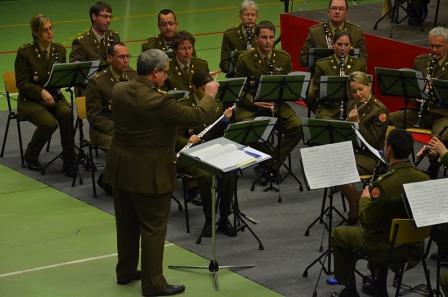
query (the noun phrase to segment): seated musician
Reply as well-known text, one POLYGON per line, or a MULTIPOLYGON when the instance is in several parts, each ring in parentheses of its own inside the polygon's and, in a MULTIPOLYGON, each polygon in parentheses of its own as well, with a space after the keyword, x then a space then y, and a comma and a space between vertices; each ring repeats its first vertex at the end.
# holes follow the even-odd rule
MULTIPOLYGON (((408 159, 413 147, 413 139, 411 134, 401 129, 394 129, 389 133, 384 146, 384 154, 389 166, 388 172, 382 175, 373 183, 372 187, 366 186, 360 198, 360 218, 361 226, 340 226, 333 229, 331 236, 331 240, 334 257, 334 276, 344 288, 340 293, 333 293, 331 297, 360 297, 357 292, 355 274, 351 271, 356 252, 361 252, 369 256, 372 260, 369 266, 374 280, 363 285, 363 291, 372 296, 388 296, 387 289, 387 282, 388 268, 386 262, 390 245, 389 237, 392 220, 396 218, 407 218, 408 216, 401 196, 404 192, 403 184, 429 180, 428 176, 415 168, 408 159)), ((404 245, 394 248, 396 252, 405 255, 408 261, 408 268, 414 267, 424 254, 424 242, 419 242, 411 245, 404 245)), ((402 266, 397 263, 392 262, 389 267, 396 272, 402 266)))
MULTIPOLYGON (((405 112, 404 110, 391 113, 390 118, 390 124, 396 127, 401 127, 405 124, 407 128, 417 126, 426 129, 431 129, 431 135, 434 136, 438 135, 444 127, 448 125, 448 105, 440 102, 436 102, 429 100, 423 103, 422 100, 416 100, 416 109, 406 109, 406 122, 404 124, 405 112)), ((420 71, 428 79, 439 79, 448 80, 448 29, 443 27, 436 27, 429 31, 429 44, 430 54, 424 54, 415 58, 414 63, 414 69, 420 71)), ((436 178, 441 165, 436 162, 432 161, 427 171, 431 178, 436 178)), ((448 129, 440 136, 441 142, 448 143, 448 129)), ((429 90, 429 97, 434 95, 429 90)))
POLYGON ((280 165, 285 161, 290 152, 292 151, 302 138, 301 124, 293 109, 286 103, 282 102, 275 105, 271 102, 253 102, 252 100, 255 94, 261 75, 284 75, 291 72, 291 59, 289 54, 285 51, 274 48, 275 28, 271 22, 267 21, 263 21, 256 25, 255 33, 256 47, 241 54, 238 58, 235 69, 235 77, 247 77, 248 83, 246 87, 246 95, 241 103, 236 109, 235 118, 237 122, 251 120, 259 116, 279 116, 276 128, 283 135, 281 141, 274 150, 272 154, 273 159, 266 162, 261 169, 263 176, 260 180, 262 184, 266 184, 268 179, 278 182, 278 177, 277 166, 274 165, 276 160, 280 165))
POLYGON ((203 70, 209 73, 209 69, 207 61, 193 56, 195 45, 195 39, 192 34, 186 31, 178 31, 173 37, 171 41, 172 46, 175 56, 169 61, 169 76, 163 87, 164 90, 180 90, 191 91, 191 80, 193 75, 196 71, 203 70))
MULTIPOLYGON (((348 76, 348 90, 349 98, 354 100, 348 102, 347 117, 347 121, 358 123, 360 133, 369 144, 376 149, 382 149, 386 137, 386 133, 388 125, 388 110, 380 101, 373 97, 371 90, 371 83, 368 76, 364 73, 359 71, 355 71, 348 76)), ((349 209, 347 224, 352 225, 358 221, 360 192, 356 190, 353 184, 348 184, 340 186, 342 193, 348 201, 349 209)), ((356 151, 355 156, 359 175, 371 175, 378 161, 371 153, 362 151, 356 151)))
MULTIPOLYGON (((205 141, 214 139, 222 136, 227 125, 228 120, 232 115, 232 109, 228 108, 223 112, 222 104, 218 99, 214 99, 219 103, 220 108, 216 109, 215 114, 207 119, 200 127, 187 127, 178 130, 178 134, 176 142, 176 151, 179 151, 189 143, 194 145, 205 141), (198 134, 213 123, 217 123, 200 138, 198 134), (220 122, 216 122, 224 113, 224 117, 220 122)), ((194 166, 187 165, 184 160, 180 157, 177 164, 177 168, 179 172, 193 177, 197 180, 204 213, 206 220, 202 232, 202 236, 207 237, 211 237, 212 233, 212 197, 211 192, 212 182, 212 178, 211 174, 194 166)), ((222 232, 228 236, 236 236, 237 234, 227 218, 231 212, 231 207, 232 199, 235 188, 235 178, 234 174, 228 174, 218 180, 218 194, 220 198, 219 205, 220 218, 218 222, 218 231, 222 232)), ((205 86, 208 82, 213 81, 208 72, 200 70, 194 73, 192 77, 192 86, 193 92, 191 92, 189 97, 180 99, 179 103, 186 106, 195 106, 201 100, 204 95, 205 86)))
POLYGON ((352 41, 350 33, 347 31, 338 31, 334 36, 332 42, 334 53, 332 56, 318 60, 315 66, 315 72, 311 82, 306 101, 308 107, 316 113, 316 118, 321 119, 339 119, 341 114, 341 103, 340 101, 320 103, 318 101, 320 85, 320 80, 321 76, 343 76, 348 75, 356 71, 366 72, 367 69, 365 61, 348 55, 352 46, 352 41))

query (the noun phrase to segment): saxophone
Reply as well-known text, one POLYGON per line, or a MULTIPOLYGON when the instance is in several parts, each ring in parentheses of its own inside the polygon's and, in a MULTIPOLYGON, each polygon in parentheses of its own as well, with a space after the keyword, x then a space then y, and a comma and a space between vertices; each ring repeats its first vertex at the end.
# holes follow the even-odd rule
MULTIPOLYGON (((339 76, 345 76, 345 69, 344 71, 345 65, 345 56, 343 55, 342 54, 340 58, 341 60, 340 67, 339 76)), ((345 118, 344 107, 344 98, 342 98, 340 106, 340 115, 339 119, 342 120, 346 119, 345 118)))
POLYGON ((330 39, 328 28, 326 22, 323 20, 322 19, 323 25, 325 38, 326 40, 327 46, 329 49, 333 48, 331 38, 330 39))
MULTIPOLYGON (((431 101, 433 96, 432 97, 432 92, 429 88, 428 91, 428 100, 424 100, 420 104, 418 115, 417 123, 413 126, 419 128, 420 128, 422 115, 425 110, 429 110, 429 102, 427 101, 431 101)), ((434 73, 434 69, 436 61, 435 57, 433 56, 429 64, 428 72, 425 79, 425 88, 430 86, 431 80, 434 73)))

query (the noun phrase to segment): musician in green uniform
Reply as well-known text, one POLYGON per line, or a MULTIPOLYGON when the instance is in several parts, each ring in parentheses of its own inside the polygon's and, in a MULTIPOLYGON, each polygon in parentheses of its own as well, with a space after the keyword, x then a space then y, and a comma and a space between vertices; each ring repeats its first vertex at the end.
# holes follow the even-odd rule
POLYGON ((120 37, 117 32, 108 29, 113 18, 112 13, 112 8, 107 2, 97 2, 90 8, 89 15, 91 20, 92 26, 87 32, 80 35, 73 40, 71 52, 69 58, 70 62, 82 61, 91 61, 100 60, 100 63, 98 71, 105 69, 109 66, 107 59, 107 50, 110 45, 115 42, 120 42, 120 37))
POLYGON ((38 157, 45 143, 49 141, 53 133, 59 126, 62 146, 63 170, 68 177, 75 175, 73 122, 71 109, 65 98, 59 89, 44 87, 49 78, 53 64, 66 62, 66 50, 62 45, 54 42, 54 29, 49 18, 42 15, 37 15, 32 18, 30 23, 33 41, 22 46, 18 49, 15 61, 15 72, 16 84, 19 92, 17 106, 18 114, 26 120, 35 125, 36 129, 28 145, 24 156, 28 169, 35 171, 41 171, 42 167, 38 157))
POLYGON ((258 15, 258 6, 254 1, 248 0, 244 0, 240 6, 240 11, 239 15, 241 23, 225 31, 223 35, 221 50, 221 61, 219 66, 222 71, 227 74, 227 77, 232 77, 234 73, 229 73, 230 62, 234 69, 236 59, 231 59, 231 51, 244 51, 253 48, 256 44, 254 36, 254 32, 258 15))
MULTIPOLYGON (((388 123, 388 110, 380 101, 373 97, 371 90, 371 83, 369 78, 364 72, 356 71, 348 76, 347 84, 349 99, 347 111, 347 121, 358 123, 359 127, 359 131, 366 141, 373 147, 378 150, 383 149, 388 123)), ((361 192, 357 191, 353 184, 346 184, 339 187, 342 193, 347 200, 349 205, 349 210, 347 224, 352 225, 358 221, 359 211, 359 200, 361 192)), ((368 150, 362 150, 356 147, 355 155, 357 167, 359 175, 371 175, 378 161, 368 150)))
POLYGON ((310 27, 309 32, 300 54, 300 64, 304 67, 308 67, 308 56, 310 48, 331 48, 331 42, 336 32, 343 30, 350 32, 351 38, 352 40, 351 47, 360 49, 360 58, 364 60, 367 64, 367 49, 363 33, 363 29, 359 26, 348 22, 346 18, 348 14, 348 4, 347 0, 330 0, 328 7, 328 20, 322 23, 310 27))
MULTIPOLYGON (((110 67, 97 74, 94 78, 90 79, 86 91, 86 107, 87 117, 89 124, 89 134, 91 142, 107 153, 112 141, 114 127, 110 105, 111 96, 113 87, 120 81, 127 81, 136 77, 136 72, 129 67, 130 55, 126 45, 120 42, 112 44, 108 50, 108 60, 110 67)), ((97 182, 99 186, 105 190, 107 194, 111 195, 111 187, 102 183, 102 173, 98 178, 97 182)))
POLYGON ((163 275, 163 261, 164 247, 173 189, 176 183, 176 161, 175 145, 178 128, 186 125, 194 127, 203 123, 210 114, 214 114, 218 105, 214 100, 219 84, 215 82, 208 83, 204 90, 205 95, 199 104, 193 107, 181 106, 175 97, 159 89, 169 74, 169 58, 162 50, 151 49, 139 54, 137 61, 137 76, 133 81, 117 83, 112 92, 111 108, 114 121, 114 132, 112 142, 108 152, 103 181, 113 186, 113 192, 117 234, 118 262, 116 268, 117 284, 126 284, 141 278, 142 295, 147 296, 168 296, 181 293, 185 290, 184 286, 169 285, 163 275), (141 273, 137 269, 139 261, 141 264, 141 273), (141 247, 141 261, 138 260, 141 247))
POLYGON ((275 29, 274 25, 268 21, 263 21, 256 25, 255 33, 256 47, 242 54, 238 58, 235 73, 235 77, 247 77, 246 94, 241 103, 236 107, 235 118, 236 122, 251 120, 259 116, 274 116, 278 117, 276 128, 282 135, 281 141, 274 150, 272 154, 274 160, 270 160, 265 163, 264 175, 277 180, 278 173, 275 163, 282 164, 290 153, 302 138, 301 124, 293 109, 285 102, 277 103, 252 101, 256 91, 261 75, 284 75, 291 72, 291 59, 289 54, 285 51, 278 49, 274 49, 275 29))
POLYGON ((334 53, 332 56, 318 60, 315 67, 315 72, 310 84, 310 86, 306 100, 307 106, 316 114, 316 118, 321 119, 340 119, 344 113, 341 107, 341 101, 345 100, 342 97, 340 101, 330 101, 332 102, 319 101, 320 83, 321 76, 343 76, 348 75, 356 71, 367 72, 367 67, 365 61, 361 59, 355 58, 349 55, 352 42, 350 33, 347 31, 338 31, 333 37, 332 46, 333 44, 334 53))
MULTIPOLYGON (((233 112, 231 108, 227 108, 224 112, 222 101, 215 99, 217 106, 215 113, 209 115, 206 120, 202 124, 195 127, 185 127, 179 129, 176 144, 176 151, 178 152, 188 144, 194 145, 223 136, 224 131, 233 112), (198 134, 204 133, 204 129, 207 129, 205 134, 199 136, 198 134)), ((180 156, 177 166, 178 171, 186 175, 191 176, 198 181, 199 191, 206 220, 202 232, 202 236, 207 237, 211 237, 212 233, 212 197, 211 192, 212 182, 212 178, 211 174, 194 166, 185 164, 185 162, 180 156)), ((229 222, 228 217, 231 212, 231 206, 233 194, 235 190, 235 174, 228 174, 218 180, 219 209, 220 217, 218 224, 218 230, 229 236, 237 236, 236 232, 229 222)), ((181 105, 193 107, 197 105, 205 95, 204 91, 207 83, 213 81, 208 72, 200 70, 193 73, 192 80, 193 92, 190 93, 189 97, 182 98, 178 101, 181 105)))
POLYGON ((205 60, 193 56, 195 43, 195 39, 192 34, 186 31, 178 31, 172 39, 173 50, 175 55, 170 61, 170 77, 165 81, 164 90, 181 90, 190 91, 192 90, 191 79, 193 75, 196 71, 202 70, 209 72, 208 64, 205 60))
MULTIPOLYGON (((388 296, 386 284, 388 271, 386 263, 390 246, 389 238, 391 223, 394 218, 408 218, 401 195, 404 193, 403 184, 429 180, 428 176, 417 169, 409 162, 408 158, 412 151, 413 139, 411 134, 401 129, 393 129, 387 137, 384 148, 384 154, 389 164, 388 172, 382 175, 373 183, 372 187, 366 186, 360 198, 360 218, 361 226, 339 226, 332 231, 331 240, 334 257, 334 271, 335 277, 345 288, 339 293, 333 293, 332 296, 351 297, 359 297, 356 288, 355 274, 350 274, 356 252, 362 252, 368 255, 372 260, 370 267, 373 277, 373 282, 363 287, 363 291, 372 295, 375 291, 378 296, 388 296)), ((424 242, 396 247, 397 254, 405 255, 408 262, 408 268, 414 267, 423 255, 424 242)), ((392 262, 390 268, 397 272, 397 263, 392 262)))
MULTIPOLYGON (((431 129, 431 135, 436 136, 444 127, 448 125, 448 104, 435 100, 434 95, 430 90, 429 94, 434 100, 427 100, 423 102, 422 99, 415 100, 416 109, 406 109, 406 123, 404 123, 405 115, 405 111, 397 111, 390 114, 390 124, 396 127, 401 127, 405 124, 407 128, 417 126, 420 128, 431 129)), ((448 80, 448 29, 443 27, 435 27, 429 31, 429 44, 430 54, 424 54, 417 57, 414 61, 414 69, 421 72, 425 78, 448 80)), ((432 167, 428 169, 429 173, 432 178, 436 178, 440 166, 435 162, 431 162, 432 167)), ((448 129, 439 138, 446 143, 448 142, 448 129)))

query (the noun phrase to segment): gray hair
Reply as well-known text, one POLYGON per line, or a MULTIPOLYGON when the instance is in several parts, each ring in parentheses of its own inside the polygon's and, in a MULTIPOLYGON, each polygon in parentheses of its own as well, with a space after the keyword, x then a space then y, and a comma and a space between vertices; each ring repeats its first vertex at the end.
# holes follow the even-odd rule
POLYGON ((430 30, 428 35, 430 36, 428 37, 435 37, 442 36, 445 40, 445 42, 448 42, 448 29, 443 27, 439 27, 441 26, 437 27, 436 27, 430 30))
POLYGON ((243 13, 243 11, 249 8, 251 8, 258 12, 258 4, 253 1, 249 0, 245 0, 241 3, 240 8, 240 13, 243 13))
POLYGON ((141 76, 145 76, 149 75, 153 72, 155 68, 162 69, 164 68, 169 59, 166 53, 158 49, 150 49, 141 53, 140 53, 137 59, 137 73, 141 76))

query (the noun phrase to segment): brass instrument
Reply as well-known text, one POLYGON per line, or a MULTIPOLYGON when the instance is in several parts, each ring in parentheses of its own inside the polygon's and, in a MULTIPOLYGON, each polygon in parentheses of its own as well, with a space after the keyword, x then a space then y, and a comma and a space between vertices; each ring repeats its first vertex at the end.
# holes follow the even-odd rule
POLYGON ((429 64, 428 74, 426 75, 425 90, 427 86, 428 88, 428 92, 427 94, 429 99, 425 100, 426 99, 421 99, 423 100, 420 104, 419 110, 418 113, 418 118, 417 123, 413 126, 419 128, 420 128, 422 115, 425 110, 429 109, 429 102, 427 101, 431 101, 433 96, 432 92, 429 87, 430 87, 431 80, 434 73, 434 69, 436 61, 435 57, 433 56, 429 64))
POLYGON ((248 26, 247 25, 246 32, 246 46, 247 50, 250 50, 252 48, 252 44, 253 32, 252 32, 250 27, 248 26))
MULTIPOLYGON (((414 162, 414 166, 417 167, 427 154, 428 153, 430 149, 428 145, 426 145, 424 150, 418 159, 414 162)), ((448 126, 444 126, 442 130, 438 133, 436 137, 439 138, 443 135, 443 134, 448 128, 448 126)))
MULTIPOLYGON (((200 139, 201 138, 209 131, 221 121, 225 116, 224 114, 220 116, 216 121, 209 125, 197 135, 200 139)), ((193 144, 192 142, 188 142, 177 154, 177 158, 179 158, 181 152, 193 146, 193 144)), ((231 108, 232 111, 236 105, 235 103, 231 108)))
POLYGON ((327 46, 329 49, 333 48, 332 43, 332 41, 329 35, 329 33, 327 25, 325 21, 326 20, 322 20, 324 31, 326 41, 327 45, 327 46))
MULTIPOLYGON (((345 76, 345 69, 344 71, 345 65, 345 57, 343 55, 339 58, 341 59, 340 67, 339 76, 345 76)), ((341 120, 345 120, 344 107, 344 98, 342 98, 340 106, 340 115, 339 119, 341 120)))

